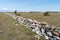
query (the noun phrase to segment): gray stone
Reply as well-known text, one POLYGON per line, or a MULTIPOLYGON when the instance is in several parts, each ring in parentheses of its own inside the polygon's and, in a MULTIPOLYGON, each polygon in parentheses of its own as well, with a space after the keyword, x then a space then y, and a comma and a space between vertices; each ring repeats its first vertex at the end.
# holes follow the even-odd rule
POLYGON ((0 33, 3 33, 3 30, 0 30, 0 33))

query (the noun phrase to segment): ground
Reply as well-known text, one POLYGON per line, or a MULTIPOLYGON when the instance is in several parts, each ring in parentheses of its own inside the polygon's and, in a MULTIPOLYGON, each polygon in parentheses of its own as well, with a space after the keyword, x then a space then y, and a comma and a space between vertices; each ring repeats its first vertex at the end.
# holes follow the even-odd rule
POLYGON ((19 24, 18 22, 7 15, 3 13, 1 13, 0 16, 0 31, 3 31, 1 32, 0 33, 0 40, 36 40, 38 39, 34 37, 36 34, 32 32, 32 31, 28 29, 24 26, 19 24))
MULTIPOLYGON (((19 22, 18 22, 12 18, 7 15, 3 13, 0 13, 0 31, 3 31, 1 32, 0 33, 0 40, 36 40, 38 39, 33 36, 37 35, 30 30, 28 29, 23 25, 20 25, 19 22)), ((50 13, 51 16, 43 16, 43 13, 18 13, 22 15, 21 16, 25 17, 23 18, 28 18, 36 20, 40 22, 45 21, 50 25, 52 26, 53 25, 57 26, 56 27, 60 26, 60 13, 50 13)), ((41 36, 40 40, 44 40, 43 36, 42 38, 41 36)))

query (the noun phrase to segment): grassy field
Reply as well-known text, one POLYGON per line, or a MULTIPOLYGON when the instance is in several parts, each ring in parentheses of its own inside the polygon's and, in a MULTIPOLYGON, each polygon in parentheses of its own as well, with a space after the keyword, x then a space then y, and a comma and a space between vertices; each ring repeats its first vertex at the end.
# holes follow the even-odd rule
MULTIPOLYGON (((36 40, 38 39, 33 36, 35 36, 35 32, 34 34, 31 30, 28 29, 24 26, 19 24, 18 22, 7 15, 3 13, 0 13, 0 32, 2 29, 2 32, 0 34, 0 40, 36 40), (17 23, 17 27, 16 25, 17 23)), ((60 26, 60 13, 50 13, 51 16, 43 16, 43 13, 18 13, 22 15, 20 16, 26 17, 24 18, 34 19, 40 22, 45 21, 50 25, 55 25, 56 27, 60 26)), ((42 38, 41 36, 40 40, 44 40, 43 36, 42 38)))
MULTIPOLYGON (((25 26, 21 25, 17 22, 15 22, 17 21, 13 19, 7 15, 3 13, 0 13, 0 31, 3 31, 1 32, 0 33, 0 40, 36 40, 38 39, 33 36, 35 36, 35 32, 34 34, 31 30, 28 30, 25 26), (17 24, 17 25, 16 26, 16 24, 17 24)), ((43 40, 42 36, 40 40, 43 40)))
POLYGON ((20 13, 20 15, 26 18, 27 18, 39 21, 39 22, 43 22, 43 21, 48 23, 49 25, 53 26, 53 25, 57 27, 59 27, 60 25, 60 13, 48 13, 52 16, 43 16, 44 13, 42 12, 40 13, 20 13))

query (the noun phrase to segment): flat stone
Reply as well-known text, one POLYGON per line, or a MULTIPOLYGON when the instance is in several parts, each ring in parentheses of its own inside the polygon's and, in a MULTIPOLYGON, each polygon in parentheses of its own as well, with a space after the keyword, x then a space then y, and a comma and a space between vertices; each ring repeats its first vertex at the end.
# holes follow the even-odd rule
POLYGON ((17 26, 18 26, 18 24, 14 24, 17 26))
POLYGON ((49 36, 53 36, 51 32, 47 32, 47 33, 49 36))
POLYGON ((2 31, 4 30, 0 30, 0 33, 4 32, 2 31))

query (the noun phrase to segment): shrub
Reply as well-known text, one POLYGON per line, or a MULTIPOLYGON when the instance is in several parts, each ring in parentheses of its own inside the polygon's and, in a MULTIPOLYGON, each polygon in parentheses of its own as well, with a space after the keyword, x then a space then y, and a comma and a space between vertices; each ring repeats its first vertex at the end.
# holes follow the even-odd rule
POLYGON ((15 15, 20 16, 22 16, 18 13, 15 15))
POLYGON ((50 16, 49 13, 50 12, 46 12, 45 11, 44 16, 50 16))

